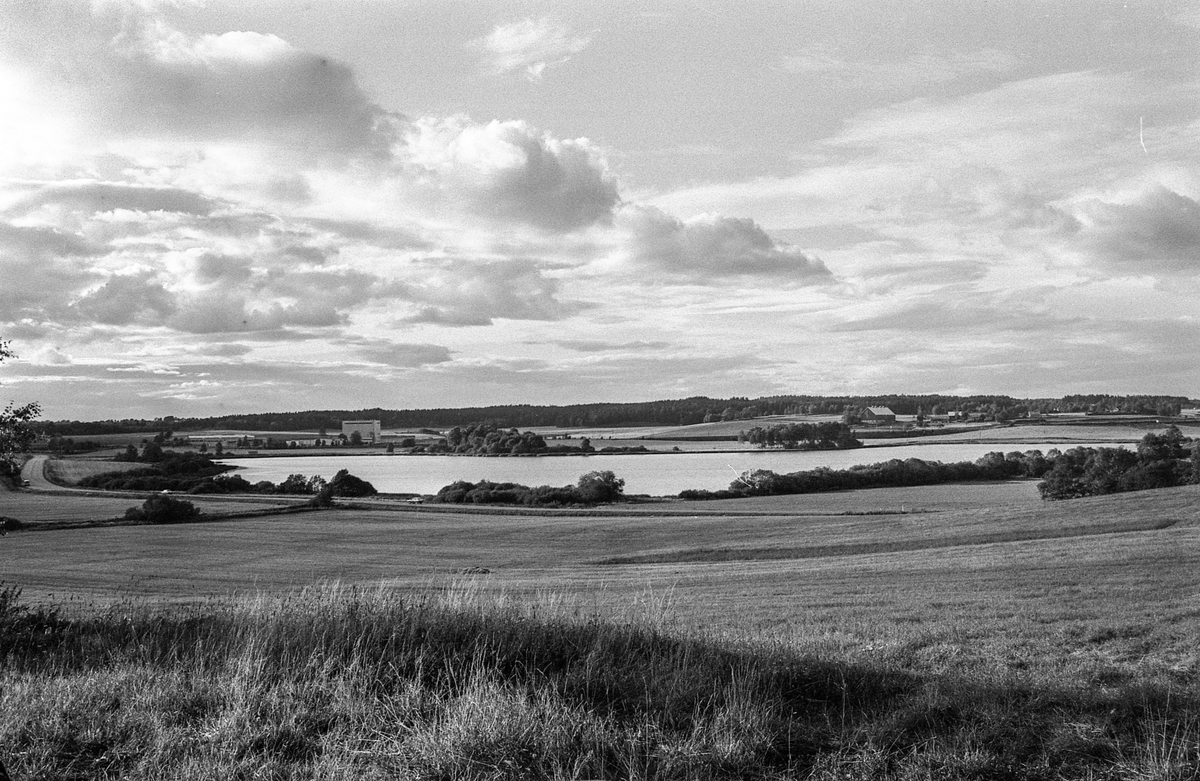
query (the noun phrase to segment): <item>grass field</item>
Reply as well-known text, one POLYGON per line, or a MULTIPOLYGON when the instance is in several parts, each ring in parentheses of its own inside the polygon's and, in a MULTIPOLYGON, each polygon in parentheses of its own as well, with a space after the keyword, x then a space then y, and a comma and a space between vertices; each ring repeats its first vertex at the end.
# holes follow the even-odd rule
POLYGON ((30 604, 56 603, 76 622, 0 668, 0 754, 16 778, 500 778, 1127 779, 1195 779, 1200 767, 1200 486, 1042 504, 1031 481, 703 502, 648 503, 577 514, 467 513, 390 505, 200 524, 30 531, 0 537, 4 581, 21 586, 30 604), (335 581, 345 585, 296 594, 290 590, 335 581))
MULTIPOLYGON (((83 477, 108 471, 121 471, 136 468, 143 465, 99 460, 77 459, 50 459, 45 462, 44 475, 39 475, 32 469, 36 490, 7 490, 0 484, 0 516, 10 517, 35 526, 49 524, 79 524, 120 518, 128 508, 141 505, 150 494, 143 492, 122 493, 90 491, 58 487, 74 484, 83 477)), ((202 512, 212 515, 263 511, 290 505, 298 501, 293 497, 246 497, 198 496, 189 498, 202 512)))

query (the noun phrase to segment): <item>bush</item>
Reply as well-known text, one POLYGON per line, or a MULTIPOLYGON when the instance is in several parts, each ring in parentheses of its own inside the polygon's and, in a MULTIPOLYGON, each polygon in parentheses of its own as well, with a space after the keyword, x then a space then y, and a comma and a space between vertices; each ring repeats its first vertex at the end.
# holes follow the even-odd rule
POLYGON ((365 497, 377 494, 377 490, 368 482, 352 475, 345 468, 335 474, 334 478, 330 481, 329 486, 332 490, 332 495, 342 497, 365 497))
POLYGON ((200 515, 200 511, 189 501, 177 499, 164 495, 155 495, 146 500, 141 508, 132 507, 125 511, 125 518, 131 520, 141 520, 153 523, 175 523, 194 519, 200 515))
POLYGON ((622 497, 625 481, 617 477, 611 470, 589 472, 580 477, 577 484, 577 490, 582 500, 588 503, 603 503, 612 502, 622 497))

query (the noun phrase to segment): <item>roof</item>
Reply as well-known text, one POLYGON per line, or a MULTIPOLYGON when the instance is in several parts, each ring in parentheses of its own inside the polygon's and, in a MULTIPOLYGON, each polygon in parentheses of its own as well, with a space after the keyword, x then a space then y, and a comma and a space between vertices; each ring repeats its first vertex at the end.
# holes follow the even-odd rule
POLYGON ((868 411, 873 414, 878 415, 885 415, 894 416, 894 414, 890 408, 886 407, 867 407, 868 411))

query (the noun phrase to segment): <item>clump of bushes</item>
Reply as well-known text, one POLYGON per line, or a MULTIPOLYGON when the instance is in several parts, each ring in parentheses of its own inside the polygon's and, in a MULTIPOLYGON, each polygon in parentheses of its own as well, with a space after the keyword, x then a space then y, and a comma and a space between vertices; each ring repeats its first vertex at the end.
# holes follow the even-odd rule
POLYGON ((1200 444, 1184 437, 1177 427, 1170 425, 1163 434, 1147 433, 1135 452, 1121 448, 1074 448, 1059 455, 1038 488, 1044 500, 1057 500, 1200 483, 1200 444))
POLYGON ((530 506, 592 505, 617 501, 623 497, 625 481, 608 470, 590 472, 581 476, 575 486, 554 487, 550 486, 531 487, 514 483, 496 483, 485 480, 474 483, 467 481, 458 481, 442 488, 430 501, 434 503, 477 504, 496 504, 530 506))
POLYGON ((146 521, 153 523, 175 523, 188 521, 199 516, 201 512, 191 502, 164 495, 156 495, 147 499, 140 508, 132 507, 126 510, 124 517, 129 520, 146 521))

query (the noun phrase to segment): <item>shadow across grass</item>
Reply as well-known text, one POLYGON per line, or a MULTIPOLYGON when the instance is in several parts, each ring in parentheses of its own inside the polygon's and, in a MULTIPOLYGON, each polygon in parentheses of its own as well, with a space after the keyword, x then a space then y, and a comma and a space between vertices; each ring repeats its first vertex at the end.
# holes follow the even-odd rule
POLYGON ((1169 529, 1180 522, 1175 519, 1141 519, 1133 518, 1108 524, 1083 527, 1040 530, 1011 530, 923 539, 898 539, 882 541, 808 546, 741 547, 718 548, 707 547, 609 557, 595 561, 597 565, 655 564, 802 559, 941 549, 953 547, 1056 539, 1169 529))
MULTIPOLYGON (((202 777, 492 779, 565 778, 908 778, 1047 779, 1108 777, 1129 762, 1147 763, 1166 735, 1180 736, 1166 762, 1195 760, 1197 694, 1139 682, 1094 688, 1061 681, 968 679, 922 673, 889 660, 806 654, 778 645, 735 643, 670 630, 654 618, 621 622, 566 611, 466 599, 452 590, 406 597, 382 591, 328 588, 282 597, 165 608, 120 606, 95 615, 45 624, 39 643, 8 644, 0 685, 0 742, 6 763, 20 778, 189 778, 202 777)), ((20 617, 30 614, 10 599, 3 608, 20 617)))

